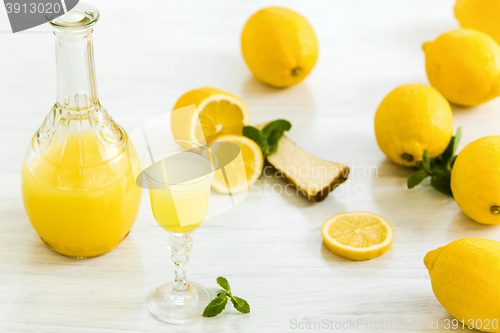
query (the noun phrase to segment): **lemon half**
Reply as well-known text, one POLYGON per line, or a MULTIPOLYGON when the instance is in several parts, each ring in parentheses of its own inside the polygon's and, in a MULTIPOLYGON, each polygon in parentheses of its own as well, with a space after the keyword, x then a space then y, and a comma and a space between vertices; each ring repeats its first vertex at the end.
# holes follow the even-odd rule
POLYGON ((373 213, 356 211, 356 212, 341 213, 331 217, 324 222, 321 231, 325 245, 334 253, 345 258, 353 260, 367 260, 375 258, 385 253, 391 245, 394 235, 394 231, 390 223, 383 217, 373 213))
POLYGON ((227 166, 222 169, 217 170, 213 177, 212 186, 217 192, 224 193, 236 193, 248 190, 256 180, 260 177, 262 170, 264 161, 261 149, 254 141, 246 137, 239 135, 223 135, 216 138, 213 142, 220 142, 233 143, 238 145, 242 154, 235 159, 227 166))
POLYGON ((249 124, 250 120, 250 116, 247 108, 244 102, 239 98, 225 91, 215 88, 205 87, 192 90, 186 93, 176 102, 172 116, 172 131, 175 139, 193 141, 206 144, 214 140, 218 135, 229 134, 241 135, 243 127, 249 124), (181 112, 174 111, 182 108, 186 108, 181 112), (189 108, 187 107, 194 105, 194 107, 189 108))

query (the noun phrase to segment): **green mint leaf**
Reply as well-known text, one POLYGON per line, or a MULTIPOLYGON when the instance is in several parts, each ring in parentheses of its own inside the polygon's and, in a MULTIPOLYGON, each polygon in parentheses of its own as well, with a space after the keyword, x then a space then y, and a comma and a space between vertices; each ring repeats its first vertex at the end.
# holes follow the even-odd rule
POLYGON ((439 164, 442 164, 447 165, 449 160, 450 160, 453 155, 453 151, 454 147, 455 137, 452 137, 450 140, 448 145, 445 150, 436 160, 439 164))
POLYGON ((451 181, 451 174, 450 170, 449 170, 445 167, 447 166, 435 165, 432 170, 432 177, 438 179, 442 182, 451 181))
POLYGON ((446 163, 447 169, 450 170, 452 168, 456 158, 456 156, 455 154, 459 144, 461 137, 461 127, 458 127, 455 135, 452 139, 453 145, 451 149, 451 155, 447 158, 446 163))
POLYGON ((276 152, 278 148, 278 143, 276 143, 268 146, 267 155, 271 155, 275 153, 276 153, 276 152))
POLYGON ((267 140, 270 136, 271 138, 272 133, 276 131, 281 132, 289 131, 291 128, 291 124, 289 121, 282 119, 278 119, 267 124, 262 130, 264 136, 267 140))
POLYGON ((258 144, 262 151, 265 158, 268 147, 268 143, 262 132, 258 129, 252 126, 244 126, 243 129, 243 134, 244 136, 249 138, 258 144))
POLYGON ((451 138, 449 143, 444 152, 436 159, 439 164, 441 164, 445 165, 450 171, 451 167, 451 161, 453 158, 457 149, 461 136, 461 128, 460 126, 457 130, 456 135, 451 138))
POLYGON ((227 303, 227 297, 226 292, 222 292, 207 305, 204 310, 202 316, 205 317, 214 317, 221 313, 224 309, 227 303))
POLYGON ((460 142, 462 130, 461 127, 458 127, 456 133, 454 137, 453 144, 452 155, 455 155, 456 151, 458 147, 459 142, 460 142))
POLYGON ((235 296, 232 296, 230 299, 233 304, 234 308, 240 312, 245 314, 250 312, 250 307, 248 303, 245 300, 235 296))
POLYGON ((424 179, 428 177, 428 175, 427 171, 423 170, 419 170, 411 174, 407 181, 407 186, 409 189, 413 188, 421 183, 424 179))
POLYGON ((227 304, 229 298, 233 304, 235 309, 242 313, 250 313, 250 306, 245 300, 235 296, 232 296, 230 286, 226 278, 219 276, 217 279, 217 283, 226 291, 222 292, 215 298, 206 306, 202 315, 204 317, 214 317, 221 313, 225 308, 227 304))
POLYGON ((450 169, 452 169, 456 160, 457 156, 456 154, 450 161, 450 169))
POLYGON ((231 290, 228 282, 227 279, 221 276, 217 278, 217 283, 229 294, 230 294, 231 290))
POLYGON ((436 190, 446 195, 453 196, 450 185, 451 181, 451 171, 457 157, 455 154, 461 137, 461 127, 458 127, 455 136, 452 137, 445 150, 441 155, 432 160, 429 159, 426 151, 425 150, 421 161, 417 161, 416 165, 419 171, 415 172, 408 178, 407 183, 408 188, 413 188, 422 182, 426 177, 422 171, 425 171, 426 175, 431 176, 431 186, 436 190))
POLYGON ((243 129, 243 135, 251 139, 257 143, 261 149, 264 156, 264 158, 276 152, 278 148, 278 140, 282 137, 284 132, 290 130, 292 124, 286 120, 282 119, 278 119, 267 124, 261 131, 253 126, 245 126, 243 129))
POLYGON ((291 123, 283 119, 278 119, 278 120, 271 122, 264 127, 262 131, 264 137, 267 141, 268 145, 267 155, 271 155, 277 151, 279 139, 283 136, 284 132, 290 130, 291 126, 291 123))
POLYGON ((278 129, 276 129, 272 131, 267 138, 268 144, 277 144, 279 140, 283 135, 285 131, 278 129))
POLYGON ((436 178, 431 178, 431 186, 436 190, 446 195, 453 196, 451 189, 450 183, 448 181, 447 183, 440 180, 436 178))
POLYGON ((431 173, 431 161, 429 158, 426 150, 424 150, 421 163, 422 168, 428 173, 431 173))
POLYGON ((422 170, 423 168, 422 161, 416 161, 416 165, 417 169, 422 170))

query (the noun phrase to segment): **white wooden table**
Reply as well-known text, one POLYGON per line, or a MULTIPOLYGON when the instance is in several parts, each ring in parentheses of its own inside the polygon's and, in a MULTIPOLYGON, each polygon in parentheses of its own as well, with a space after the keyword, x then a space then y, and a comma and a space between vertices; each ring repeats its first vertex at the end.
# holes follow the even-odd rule
MULTIPOLYGON (((24 212, 20 188, 21 163, 28 142, 55 101, 54 39, 47 24, 17 35, 10 34, 6 12, 0 8, 0 148, 0 332, 277 332, 296 331, 310 322, 362 322, 357 329, 371 332, 383 323, 415 325, 438 321, 442 331, 444 319, 452 318, 434 297, 423 257, 430 250, 462 237, 480 236, 500 240, 500 227, 478 225, 465 216, 453 200, 437 193, 427 184, 409 192, 405 181, 411 170, 391 164, 377 147, 373 130, 373 117, 378 104, 389 91, 402 83, 427 83, 421 44, 458 25, 453 16, 453 0, 255 1, 216 0, 208 1, 123 1, 95 0, 102 17, 94 32, 98 83, 101 102, 127 131, 171 108, 178 97, 188 90, 202 86, 216 86, 240 96, 249 106, 253 124, 284 117, 294 124, 289 136, 307 151, 323 158, 348 164, 352 170, 349 180, 322 203, 312 204, 301 197, 273 194, 281 180, 263 177, 253 190, 265 193, 250 195, 241 205, 217 218, 217 223, 204 225, 193 234, 194 244, 187 276, 217 292, 216 276, 227 276, 235 294, 250 301, 250 315, 241 315, 230 307, 222 315, 183 326, 169 325, 155 320, 144 306, 150 291, 174 276, 166 245, 167 236, 156 224, 150 211, 148 195, 145 191, 140 214, 131 234, 117 249, 101 257, 82 261, 66 258, 45 247, 34 232, 24 212), (275 90, 260 83, 248 71, 240 53, 239 38, 244 21, 259 8, 277 3, 300 11, 314 26, 320 43, 320 57, 315 69, 303 83, 285 90, 275 90), (336 213, 357 210, 373 211, 386 217, 395 228, 395 240, 386 255, 367 262, 354 262, 335 256, 322 244, 320 228, 325 219, 336 213)), ((499 134, 499 99, 473 109, 454 108, 455 125, 464 127, 461 146, 485 135, 499 134)))

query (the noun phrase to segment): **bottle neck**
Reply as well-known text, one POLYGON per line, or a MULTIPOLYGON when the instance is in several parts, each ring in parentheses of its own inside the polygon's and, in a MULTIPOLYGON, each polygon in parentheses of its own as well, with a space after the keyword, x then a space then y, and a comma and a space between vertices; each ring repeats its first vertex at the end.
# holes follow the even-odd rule
POLYGON ((57 102, 62 106, 76 111, 87 109, 99 103, 98 98, 95 77, 92 35, 93 30, 92 27, 84 27, 81 29, 74 29, 54 28, 54 34, 56 38, 56 60, 57 82, 57 102))

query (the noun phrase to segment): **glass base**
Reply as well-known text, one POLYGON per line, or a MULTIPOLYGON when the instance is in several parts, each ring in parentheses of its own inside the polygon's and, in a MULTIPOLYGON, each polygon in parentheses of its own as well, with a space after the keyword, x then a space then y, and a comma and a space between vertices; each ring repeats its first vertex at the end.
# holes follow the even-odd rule
POLYGON ((161 321, 176 324, 181 324, 195 321, 201 318, 205 307, 211 300, 211 294, 206 288, 194 282, 188 281, 189 291, 178 293, 172 290, 172 282, 166 284, 154 290, 151 294, 148 301, 148 308, 151 314, 161 321))

